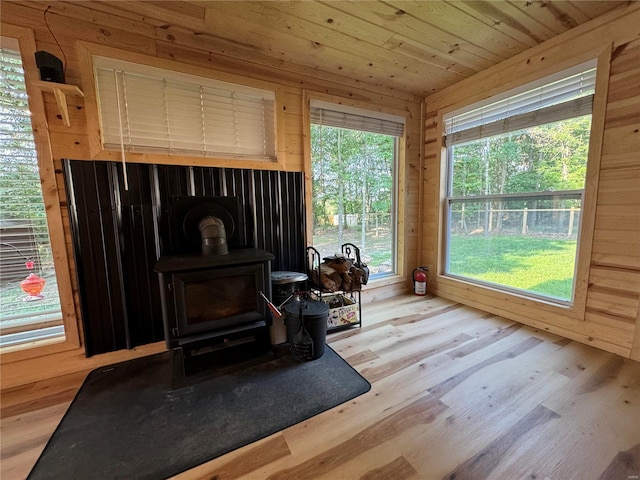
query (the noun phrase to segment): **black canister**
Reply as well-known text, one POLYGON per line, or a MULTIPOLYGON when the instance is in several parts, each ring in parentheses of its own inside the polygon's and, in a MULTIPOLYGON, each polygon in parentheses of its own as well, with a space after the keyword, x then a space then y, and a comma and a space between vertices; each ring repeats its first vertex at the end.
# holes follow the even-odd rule
POLYGON ((327 324, 329 309, 328 305, 320 301, 304 300, 288 303, 284 306, 286 330, 287 330, 287 337, 292 353, 297 360, 311 360, 319 358, 324 354, 326 341, 327 324))

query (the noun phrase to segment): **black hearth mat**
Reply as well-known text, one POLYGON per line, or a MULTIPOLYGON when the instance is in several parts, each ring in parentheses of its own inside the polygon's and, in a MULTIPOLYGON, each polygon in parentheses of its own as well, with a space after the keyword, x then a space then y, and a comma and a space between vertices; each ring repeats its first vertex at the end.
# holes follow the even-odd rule
POLYGON ((177 351, 170 351, 93 370, 88 376, 28 477, 32 480, 51 479, 143 479, 156 480, 170 477, 309 418, 366 392, 371 385, 337 354, 328 347, 320 359, 307 362, 296 361, 290 355, 266 356, 262 363, 220 375, 212 371, 176 380, 176 362, 181 362, 177 351))

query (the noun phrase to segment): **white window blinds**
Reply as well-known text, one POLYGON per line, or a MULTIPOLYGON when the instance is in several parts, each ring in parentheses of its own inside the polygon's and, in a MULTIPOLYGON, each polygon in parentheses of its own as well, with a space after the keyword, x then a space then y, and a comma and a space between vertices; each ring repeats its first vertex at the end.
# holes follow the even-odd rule
POLYGON ((495 97, 487 101, 481 106, 471 106, 444 116, 445 130, 445 144, 449 146, 492 136, 589 114, 592 110, 596 71, 593 67, 593 61, 538 81, 518 89, 521 93, 512 91, 502 95, 500 99, 495 97))
POLYGON ((275 142, 275 92, 215 80, 211 79, 103 57, 94 57, 94 69, 101 120, 104 148, 120 150, 121 144, 129 152, 151 152, 180 155, 274 161, 276 157, 275 142))
POLYGON ((310 119, 312 124, 369 132, 399 137, 403 135, 404 129, 404 118, 397 116, 383 113, 364 110, 326 102, 312 100, 310 111, 310 119))

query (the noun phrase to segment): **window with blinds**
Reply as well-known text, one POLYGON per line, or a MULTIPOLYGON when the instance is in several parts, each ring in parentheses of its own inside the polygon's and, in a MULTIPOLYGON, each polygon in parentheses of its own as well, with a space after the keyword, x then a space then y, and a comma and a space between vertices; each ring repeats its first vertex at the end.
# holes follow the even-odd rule
POLYGON ((313 243, 323 257, 340 252, 342 243, 352 243, 358 246, 369 267, 372 279, 395 274, 398 270, 397 187, 397 175, 399 144, 404 132, 404 117, 320 101, 311 100, 310 111, 313 243))
MULTIPOLYGON (((46 215, 23 70, 20 51, 2 46, 0 50, 0 268, 0 344, 5 345, 17 342, 16 338, 34 329, 61 323, 62 316, 47 225, 46 215)), ((28 334, 30 341, 38 336, 28 334)), ((63 333, 57 330, 50 335, 63 333)), ((3 38, 3 46, 7 43, 3 38)))
POLYGON ((596 73, 594 60, 487 100, 444 115, 444 142, 447 156, 446 241, 445 274, 468 281, 567 305, 572 303, 575 292, 575 276, 587 164, 596 73))
POLYGON ((108 58, 95 56, 93 60, 98 101, 102 126, 104 148, 136 152, 271 161, 276 161, 275 124, 275 96, 274 92, 108 58))
POLYGON ((404 131, 404 118, 389 114, 378 112, 372 112, 346 106, 334 104, 327 102, 312 100, 310 108, 310 119, 312 124, 322 125, 332 127, 355 130, 398 137, 402 136, 404 131))

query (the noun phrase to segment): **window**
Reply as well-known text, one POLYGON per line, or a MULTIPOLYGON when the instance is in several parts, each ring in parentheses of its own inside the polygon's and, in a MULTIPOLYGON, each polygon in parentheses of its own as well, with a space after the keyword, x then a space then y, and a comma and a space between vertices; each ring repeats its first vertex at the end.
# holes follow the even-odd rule
POLYGON ((132 152, 161 153, 177 155, 275 161, 276 154, 275 139, 275 92, 218 81, 211 79, 97 56, 93 57, 96 85, 100 111, 104 147, 108 149, 125 150, 132 152))
POLYGON ((397 269, 396 260, 396 172, 399 140, 404 132, 404 118, 361 110, 318 101, 311 101, 311 142, 313 201, 313 244, 324 257, 340 251, 341 244, 349 242, 358 246, 370 268, 372 278, 395 273, 397 269))
POLYGON ((43 199, 39 169, 32 128, 23 68, 17 43, 3 37, 3 45, 0 51, 0 275, 0 344, 4 346, 63 334, 61 309, 43 199))
POLYGON ((444 116, 448 167, 446 250, 445 274, 481 284, 486 284, 566 304, 573 302, 578 239, 586 171, 595 80, 594 62, 590 62, 471 107, 444 116))

